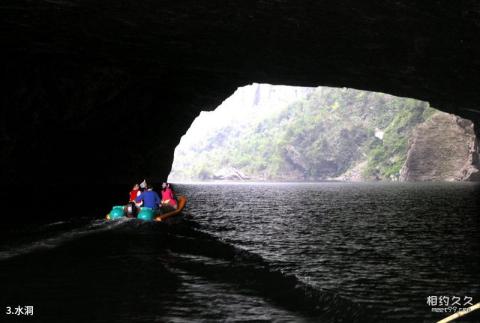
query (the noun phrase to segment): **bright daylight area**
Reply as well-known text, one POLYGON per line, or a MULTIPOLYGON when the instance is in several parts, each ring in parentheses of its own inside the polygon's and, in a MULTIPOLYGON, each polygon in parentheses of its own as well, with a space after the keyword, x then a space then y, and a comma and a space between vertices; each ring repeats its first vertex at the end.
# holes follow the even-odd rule
POLYGON ((176 148, 169 181, 181 182, 225 180, 234 181, 350 181, 467 180, 478 175, 478 169, 468 163, 476 140, 472 122, 434 109, 427 102, 380 93, 343 88, 318 87, 313 88, 260 84, 255 83, 240 88, 213 111, 201 113, 195 120, 176 148))

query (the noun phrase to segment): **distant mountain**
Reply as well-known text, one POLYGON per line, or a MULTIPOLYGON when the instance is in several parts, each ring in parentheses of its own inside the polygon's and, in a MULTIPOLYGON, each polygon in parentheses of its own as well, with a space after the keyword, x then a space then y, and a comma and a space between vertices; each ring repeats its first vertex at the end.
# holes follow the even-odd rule
MULTIPOLYGON (((176 149, 169 181, 196 181, 217 179, 271 181, 366 180, 399 180, 401 171, 406 174, 405 166, 412 136, 415 128, 431 118, 435 114, 444 114, 432 108, 426 102, 379 93, 356 90, 324 87, 310 88, 254 84, 240 88, 214 111, 201 113, 176 149)), ((472 139, 470 135, 464 138, 468 147, 472 139)), ((423 158, 417 154, 412 158, 423 158)), ((414 164, 409 156, 409 164, 414 164)), ((456 136, 456 141, 463 141, 456 136)), ((403 175, 401 179, 409 180, 403 175)))

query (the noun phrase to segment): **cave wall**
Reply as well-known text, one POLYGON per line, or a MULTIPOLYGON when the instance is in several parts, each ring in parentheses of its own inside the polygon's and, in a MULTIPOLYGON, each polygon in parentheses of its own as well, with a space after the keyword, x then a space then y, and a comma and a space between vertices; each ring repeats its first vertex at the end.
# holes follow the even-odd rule
POLYGON ((328 1, 258 0, 230 1, 97 1, 90 0, 44 1, 5 0, 0 4, 1 72, 0 168, 3 187, 10 185, 83 184, 100 186, 112 183, 129 183, 145 176, 155 181, 164 179, 170 170, 174 148, 200 110, 214 109, 239 86, 255 82, 309 86, 341 86, 377 91, 429 101, 434 107, 478 122, 480 95, 480 61, 479 57, 480 3, 470 0, 457 2, 445 1, 328 1))

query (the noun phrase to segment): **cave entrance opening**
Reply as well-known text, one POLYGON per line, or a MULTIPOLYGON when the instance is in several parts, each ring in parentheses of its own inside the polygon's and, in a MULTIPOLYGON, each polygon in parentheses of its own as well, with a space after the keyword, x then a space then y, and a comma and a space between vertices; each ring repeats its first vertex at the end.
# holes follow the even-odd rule
POLYGON ((356 181, 384 180, 388 181, 409 180, 465 180, 474 170, 465 169, 465 160, 471 157, 470 146, 476 141, 471 122, 432 108, 428 102, 381 93, 344 88, 320 87, 300 87, 254 83, 248 86, 240 87, 214 111, 200 113, 175 149, 173 165, 168 180, 172 182, 223 181, 318 181, 333 180, 356 181), (437 156, 428 148, 438 144, 451 152, 437 156))

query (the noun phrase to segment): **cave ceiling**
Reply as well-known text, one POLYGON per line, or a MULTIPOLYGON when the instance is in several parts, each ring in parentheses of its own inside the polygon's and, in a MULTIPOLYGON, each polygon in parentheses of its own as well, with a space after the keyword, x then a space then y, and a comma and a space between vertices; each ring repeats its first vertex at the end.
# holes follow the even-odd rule
POLYGON ((429 101, 434 107, 477 121, 479 114, 480 93, 478 89, 480 82, 480 3, 476 1, 297 1, 289 0, 251 1, 130 1, 55 0, 45 1, 3 0, 1 4, 2 110, 3 117, 0 126, 2 145, 2 176, 13 181, 50 179, 59 182, 64 181, 66 172, 70 181, 120 182, 137 178, 143 174, 157 178, 166 177, 170 168, 174 148, 199 111, 215 108, 238 87, 254 82, 306 86, 335 86, 377 91, 429 101))

